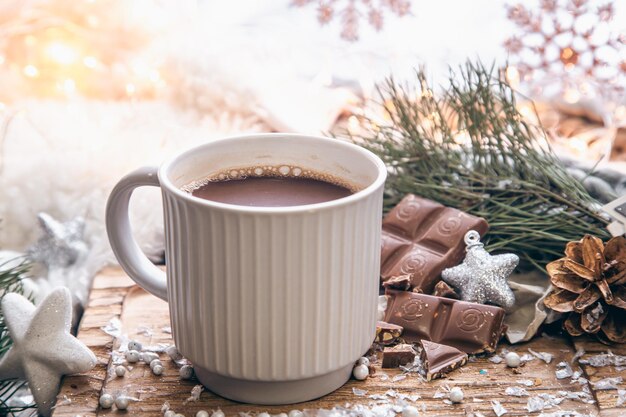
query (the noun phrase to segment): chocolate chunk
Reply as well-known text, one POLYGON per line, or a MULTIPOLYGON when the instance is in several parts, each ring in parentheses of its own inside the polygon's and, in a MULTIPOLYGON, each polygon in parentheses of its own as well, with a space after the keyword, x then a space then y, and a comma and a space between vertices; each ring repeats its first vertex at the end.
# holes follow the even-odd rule
POLYGON ((384 347, 383 353, 382 368, 396 368, 400 366, 412 363, 414 359, 416 354, 411 345, 407 344, 400 344, 393 347, 384 347))
POLYGON ((445 282, 441 281, 436 284, 432 295, 442 297, 457 299, 459 299, 459 295, 454 291, 454 289, 445 282))
POLYGON ((398 338, 401 336, 403 329, 402 327, 394 324, 378 321, 376 328, 376 333, 375 342, 384 345, 391 345, 397 342, 398 338))
POLYGON ((411 275, 400 275, 402 276, 392 277, 382 283, 382 286, 387 289, 394 289, 404 291, 408 291, 411 287, 411 275))
POLYGON ((381 261, 381 278, 383 282, 393 277, 404 275, 410 275, 412 286, 425 293, 431 293, 435 284, 440 280, 441 272, 445 269, 459 264, 463 257, 465 249, 464 236, 469 230, 475 230, 482 236, 488 231, 487 221, 453 208, 446 207, 438 203, 409 194, 383 218, 381 261))
POLYGON ((387 290, 388 303, 384 321, 404 327, 402 337, 406 342, 417 342, 421 340, 431 341, 455 347, 466 353, 494 352, 501 335, 505 311, 499 307, 462 301, 416 293, 392 290, 387 290))
POLYGON ((468 360, 468 355, 453 347, 424 340, 421 340, 422 349, 421 358, 426 374, 427 381, 440 378, 449 372, 466 364, 468 360))

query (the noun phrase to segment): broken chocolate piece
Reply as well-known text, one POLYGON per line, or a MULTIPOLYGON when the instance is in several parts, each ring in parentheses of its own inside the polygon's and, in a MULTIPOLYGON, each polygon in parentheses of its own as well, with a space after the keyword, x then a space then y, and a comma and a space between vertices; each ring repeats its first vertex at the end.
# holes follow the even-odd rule
POLYGON ((442 297, 457 299, 459 299, 459 296, 450 285, 443 281, 441 281, 436 284, 432 295, 442 297))
POLYGON ((411 287, 411 275, 400 275, 402 276, 392 277, 387 280, 383 282, 382 286, 386 289, 394 289, 404 291, 408 291, 411 287))
POLYGON ((387 290, 388 304, 385 316, 385 322, 403 326, 402 338, 408 342, 417 342, 421 340, 431 341, 455 347, 466 353, 494 352, 501 335, 505 311, 499 307, 462 301, 410 292, 387 290))
POLYGON ((415 352, 410 344, 400 344, 393 347, 384 347, 383 353, 382 368, 396 368, 400 366, 412 363, 415 357, 415 352))
POLYGON ((440 378, 449 372, 466 364, 468 360, 468 355, 453 347, 432 342, 425 340, 421 340, 422 349, 421 358, 426 374, 427 381, 440 378))
POLYGON ((378 321, 376 328, 376 333, 375 342, 384 345, 391 345, 397 342, 398 339, 401 335, 403 330, 402 326, 400 326, 386 322, 378 321))
POLYGON ((464 235, 470 230, 475 230, 482 236, 488 231, 487 222, 483 219, 417 196, 409 194, 384 217, 383 222, 381 260, 381 278, 383 282, 393 277, 404 275, 410 276, 412 286, 425 293, 431 293, 435 285, 440 279, 441 272, 445 269, 459 264, 463 257, 465 250, 464 235))

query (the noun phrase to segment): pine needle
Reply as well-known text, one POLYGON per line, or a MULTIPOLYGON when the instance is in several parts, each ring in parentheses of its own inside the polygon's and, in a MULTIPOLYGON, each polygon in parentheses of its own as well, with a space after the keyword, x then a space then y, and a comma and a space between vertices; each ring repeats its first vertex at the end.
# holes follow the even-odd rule
POLYGON ((406 193, 413 193, 485 218, 491 226, 485 241, 488 249, 513 252, 519 255, 524 266, 543 269, 548 262, 562 256, 566 242, 578 240, 586 233, 606 239, 609 235, 605 228, 608 221, 598 211, 599 204, 589 195, 580 182, 568 174, 550 148, 542 128, 527 123, 517 109, 514 90, 494 73, 494 68, 485 68, 482 64, 469 62, 456 74, 451 70, 448 87, 440 94, 434 94, 424 69, 416 70, 416 85, 400 84, 391 78, 378 87, 382 106, 391 122, 381 126, 378 120, 365 119, 366 133, 350 138, 380 156, 388 166, 390 173, 385 194, 385 211, 390 210, 406 193))

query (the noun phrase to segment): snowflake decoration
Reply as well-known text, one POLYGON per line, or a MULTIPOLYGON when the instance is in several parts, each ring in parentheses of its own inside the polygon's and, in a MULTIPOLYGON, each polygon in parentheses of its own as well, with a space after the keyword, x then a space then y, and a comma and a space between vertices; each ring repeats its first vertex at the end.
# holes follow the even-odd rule
POLYGON ((317 15, 320 25, 325 25, 331 22, 338 13, 342 22, 341 37, 348 41, 357 41, 359 37, 359 24, 362 17, 366 14, 370 25, 379 32, 383 26, 383 10, 387 9, 396 15, 400 17, 404 16, 410 13, 410 0, 304 0, 292 0, 292 5, 299 7, 307 6, 312 3, 317 3, 317 15), (336 8, 344 4, 346 5, 337 13, 336 8))
POLYGON ((538 10, 534 11, 529 8, 527 3, 506 6, 508 19, 518 27, 518 34, 506 40, 503 45, 509 53, 509 60, 521 80, 531 83, 541 81, 543 85, 535 88, 539 92, 557 84, 564 100, 572 103, 578 102, 581 94, 597 94, 605 99, 612 99, 618 102, 623 100, 624 87, 626 83, 626 60, 625 35, 612 33, 610 24, 614 15, 614 7, 612 3, 600 4, 596 1, 584 0, 540 0, 538 10))

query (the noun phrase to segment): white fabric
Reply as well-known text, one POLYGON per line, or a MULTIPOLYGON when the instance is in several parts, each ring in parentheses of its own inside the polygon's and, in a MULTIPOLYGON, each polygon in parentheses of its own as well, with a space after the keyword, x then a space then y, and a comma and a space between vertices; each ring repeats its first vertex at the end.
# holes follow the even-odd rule
MULTIPOLYGON (((0 185, 0 247, 21 251, 35 241, 38 233, 37 214, 42 210, 62 221, 82 215, 86 220, 86 238, 92 249, 89 263, 95 270, 106 262, 113 260, 105 233, 104 210, 108 194, 117 181, 128 172, 143 165, 156 164, 172 153, 213 139, 244 132, 255 132, 268 129, 252 116, 244 117, 235 114, 207 117, 184 112, 164 102, 114 103, 79 101, 66 103, 60 102, 28 101, 13 107, 12 114, 5 119, 5 134, 2 141, 0 185)), ((162 218, 159 190, 146 188, 137 191, 131 204, 131 217, 137 239, 148 254, 156 255, 162 248, 162 218)))

